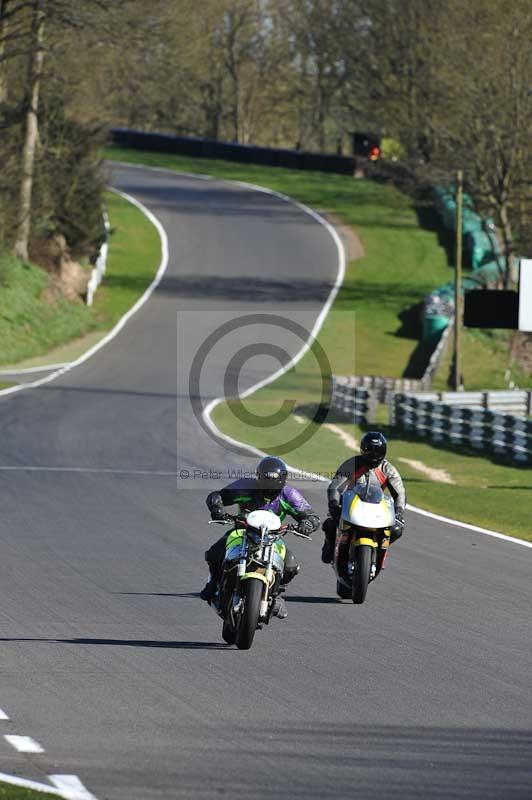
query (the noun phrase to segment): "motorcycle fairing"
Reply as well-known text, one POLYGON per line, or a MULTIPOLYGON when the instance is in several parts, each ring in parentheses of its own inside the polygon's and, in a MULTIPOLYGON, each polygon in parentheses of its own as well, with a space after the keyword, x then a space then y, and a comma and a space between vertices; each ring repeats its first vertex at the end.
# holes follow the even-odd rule
POLYGON ((367 545, 372 547, 375 548, 378 546, 378 542, 374 539, 373 539, 366 537, 359 537, 355 542, 355 546, 367 545))
MULTIPOLYGON (((225 561, 238 561, 242 556, 242 550, 244 539, 245 529, 235 529, 229 533, 226 543, 225 561)), ((274 543, 275 552, 274 565, 278 570, 282 571, 284 564, 286 553, 286 546, 283 540, 281 539, 274 543)))
POLYGON ((225 561, 232 561, 240 559, 242 550, 243 538, 245 533, 245 529, 235 529, 229 533, 226 543, 225 561))
POLYGON ((358 482, 350 489, 344 492, 342 500, 342 528, 346 524, 371 530, 378 530, 388 528, 394 523, 395 517, 393 498, 385 496, 379 484, 370 482, 366 483, 358 482))
POLYGON ((242 581, 252 578, 256 578, 263 582, 264 584, 268 585, 268 580, 264 572, 256 571, 252 571, 254 572, 249 572, 242 575, 240 579, 242 581))

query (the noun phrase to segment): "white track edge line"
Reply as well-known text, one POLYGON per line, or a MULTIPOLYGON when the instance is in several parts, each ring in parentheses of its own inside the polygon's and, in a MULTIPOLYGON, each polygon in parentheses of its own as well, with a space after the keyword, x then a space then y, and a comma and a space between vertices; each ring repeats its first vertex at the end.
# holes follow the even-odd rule
POLYGON ((0 710, 0 720, 5 721, 9 721, 9 717, 1 708, 0 710))
POLYGON ((0 397, 33 388, 37 388, 50 382, 69 371, 73 368, 83 363, 112 340, 122 329, 128 321, 148 300, 160 282, 168 266, 168 240, 166 232, 157 217, 137 199, 111 186, 110 190, 119 195, 135 206, 145 215, 158 231, 161 244, 161 260, 154 279, 142 295, 128 311, 124 314, 113 328, 96 344, 78 358, 44 378, 28 383, 0 390, 0 397))
POLYGON ((38 792, 51 794, 55 796, 62 797, 66 800, 70 800, 65 794, 54 787, 31 780, 22 778, 4 773, 0 773, 0 783, 5 783, 33 790, 38 792))
POLYGON ((96 800, 96 798, 89 792, 76 775, 62 774, 50 774, 48 777, 55 787, 61 791, 63 796, 69 800, 96 800))
POLYGON ((514 537, 495 531, 471 524, 456 520, 407 504, 407 510, 412 511, 418 514, 438 521, 457 526, 475 532, 480 533, 529 548, 532 548, 532 543, 525 540, 518 539, 514 537))
POLYGON ((12 734, 8 734, 3 737, 14 749, 21 753, 44 753, 44 748, 37 742, 29 736, 12 734))
POLYGON ((0 376, 19 375, 56 370, 60 369, 69 365, 72 362, 64 362, 56 364, 44 365, 19 369, 0 369, 0 376))

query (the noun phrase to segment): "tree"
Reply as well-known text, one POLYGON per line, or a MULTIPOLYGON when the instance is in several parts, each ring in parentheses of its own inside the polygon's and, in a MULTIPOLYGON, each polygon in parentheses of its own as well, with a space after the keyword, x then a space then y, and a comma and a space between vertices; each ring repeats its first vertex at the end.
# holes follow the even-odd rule
POLYGON ((446 46, 449 57, 448 67, 442 76, 441 85, 443 89, 438 114, 432 122, 437 140, 434 163, 451 171, 457 167, 464 168, 467 189, 480 211, 494 219, 503 244, 505 263, 505 287, 509 289, 511 281, 511 263, 515 251, 514 228, 523 219, 530 219, 532 174, 532 95, 530 77, 532 73, 532 9, 526 0, 517 0, 509 6, 502 0, 486 0, 479 11, 453 1, 450 6, 452 24, 447 29, 446 46))
POLYGON ((356 0, 286 0, 282 21, 291 58, 293 74, 296 78, 294 84, 294 99, 298 108, 299 142, 309 137, 323 153, 327 148, 327 129, 332 120, 331 112, 350 73, 353 52, 352 39, 356 31, 356 23, 361 15, 356 0))
POLYGON ((13 250, 15 255, 24 260, 28 260, 28 247, 31 219, 31 203, 33 183, 35 152, 38 135, 38 106, 44 54, 44 30, 46 18, 46 0, 33 0, 31 7, 31 32, 28 71, 25 132, 21 166, 21 177, 18 214, 19 218, 16 236, 13 250))

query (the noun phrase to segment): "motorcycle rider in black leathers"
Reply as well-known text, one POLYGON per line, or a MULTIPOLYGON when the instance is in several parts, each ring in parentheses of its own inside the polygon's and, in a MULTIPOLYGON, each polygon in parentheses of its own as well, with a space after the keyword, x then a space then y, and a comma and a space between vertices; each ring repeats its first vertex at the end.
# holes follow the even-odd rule
MULTIPOLYGON (((283 460, 273 456, 266 456, 258 464, 255 477, 240 478, 222 489, 209 494, 206 501, 213 520, 227 520, 227 515, 223 507, 238 504, 242 515, 259 509, 272 511, 282 519, 288 514, 294 518, 298 524, 297 531, 309 536, 319 527, 320 519, 300 492, 287 484, 288 469, 283 460)), ((222 571, 228 531, 206 551, 205 558, 210 570, 209 580, 200 594, 201 599, 211 602, 216 592, 222 571)), ((298 573, 299 567, 292 552, 287 547, 283 575, 281 583, 286 584, 298 573)), ((280 618, 285 618, 287 614, 283 598, 277 597, 273 613, 280 618)))
POLYGON ((324 522, 322 528, 325 534, 325 540, 323 545, 321 558, 324 564, 333 562, 337 526, 341 515, 341 501, 343 492, 355 481, 362 479, 372 470, 383 488, 387 488, 393 497, 395 508, 395 523, 391 529, 390 543, 394 542, 402 535, 404 527, 404 512, 406 504, 405 487, 398 471, 385 457, 388 443, 381 432, 372 431, 367 433, 362 437, 360 445, 360 455, 351 457, 341 464, 328 488, 328 496, 329 516, 324 522))

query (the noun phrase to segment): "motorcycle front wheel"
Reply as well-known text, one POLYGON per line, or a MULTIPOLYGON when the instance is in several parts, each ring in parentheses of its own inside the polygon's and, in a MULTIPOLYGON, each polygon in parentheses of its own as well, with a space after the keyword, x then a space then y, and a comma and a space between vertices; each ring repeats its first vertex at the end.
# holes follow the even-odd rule
POLYGON ((264 583, 256 578, 250 578, 242 582, 242 590, 243 608, 237 630, 236 641, 237 648, 243 650, 251 648, 258 623, 264 583))
POLYGON ((351 590, 344 585, 341 581, 337 580, 336 585, 336 591, 339 598, 344 599, 351 599, 351 590))
POLYGON ((222 637, 226 643, 230 645, 235 644, 236 638, 236 632, 232 624, 226 620, 224 620, 222 630, 222 637))
POLYGON ((352 588, 351 599, 354 604, 360 604, 364 602, 366 595, 370 577, 372 558, 372 548, 368 545, 360 545, 356 548, 355 563, 355 567, 352 579, 352 588))

